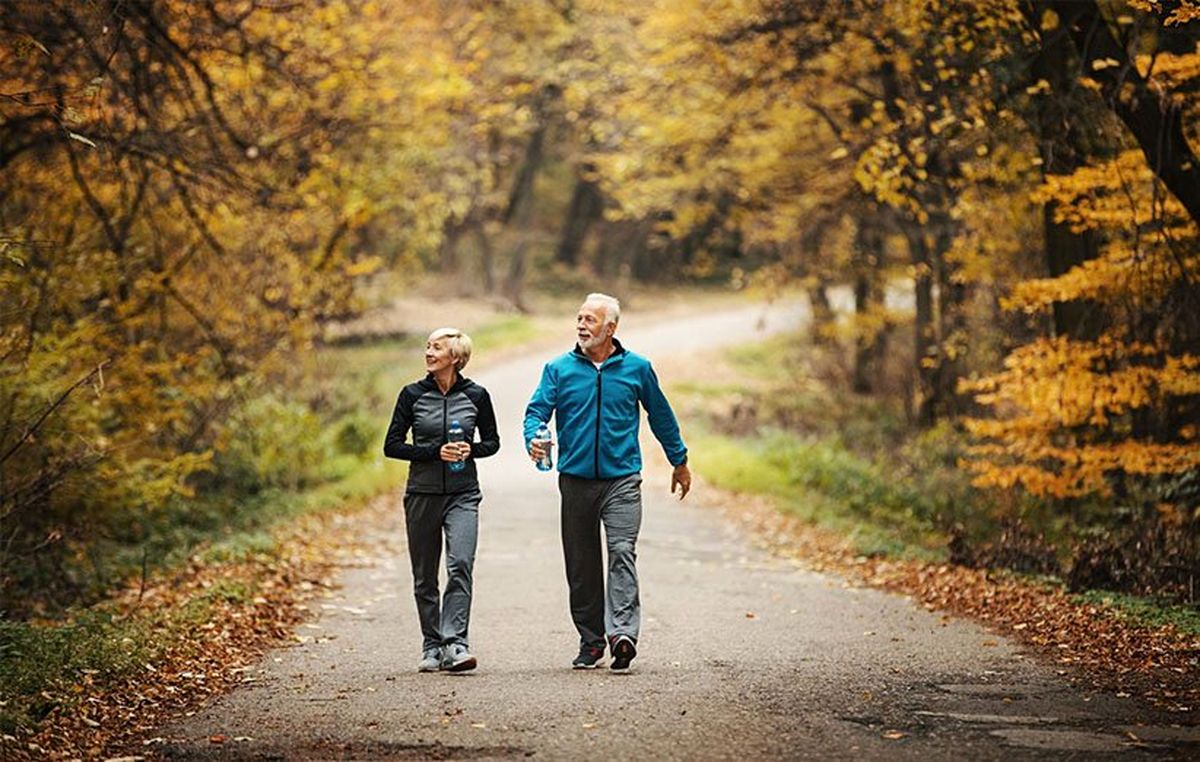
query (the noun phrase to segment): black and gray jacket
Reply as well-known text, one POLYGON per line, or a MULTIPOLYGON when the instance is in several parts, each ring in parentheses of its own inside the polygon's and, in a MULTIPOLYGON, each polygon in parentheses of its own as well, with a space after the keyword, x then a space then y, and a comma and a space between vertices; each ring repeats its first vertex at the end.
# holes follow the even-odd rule
POLYGON ((411 461, 406 490, 410 493, 449 494, 469 491, 478 488, 475 460, 493 455, 498 451, 500 444, 494 412, 489 395, 483 387, 462 376, 444 396, 431 374, 423 379, 406 386, 400 392, 385 440, 384 453, 387 457, 411 461), (462 471, 456 473, 449 470, 448 464, 440 459, 440 447, 447 442, 447 432, 453 420, 458 420, 471 446, 471 455, 462 471), (412 444, 405 441, 411 428, 412 444), (477 430, 480 441, 475 441, 477 430))

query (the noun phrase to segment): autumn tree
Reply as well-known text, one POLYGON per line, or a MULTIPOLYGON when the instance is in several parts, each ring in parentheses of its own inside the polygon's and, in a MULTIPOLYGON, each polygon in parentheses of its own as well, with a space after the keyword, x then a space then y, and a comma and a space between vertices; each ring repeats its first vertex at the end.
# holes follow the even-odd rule
MULTIPOLYGON (((978 400, 996 411, 996 418, 969 421, 970 429, 983 440, 969 464, 982 486, 1015 487, 1062 501, 1097 495, 1134 510, 1138 523, 1157 527, 1158 546, 1141 554, 1184 553, 1173 574, 1157 578, 1170 585, 1198 572, 1195 475, 1200 468, 1196 421, 1200 419, 1200 328, 1196 280, 1200 243, 1191 187, 1195 156, 1199 52, 1194 35, 1181 47, 1177 27, 1197 23, 1192 4, 1133 3, 1106 17, 1091 3, 1032 3, 1026 10, 1038 47, 1037 71, 1047 74, 1029 89, 1035 98, 1060 99, 1085 96, 1110 116, 1088 137, 1068 128, 1043 141, 1043 153, 1061 147, 1031 199, 1045 207, 1049 276, 1020 282, 1006 301, 1011 309, 1052 317, 1048 334, 1013 350, 1002 371, 968 384, 978 400)), ((1042 121, 1058 107, 1046 103, 1034 109, 1042 121)))
POLYGON ((0 115, 0 301, 0 512, 5 538, 0 566, 7 608, 31 586, 70 579, 63 566, 100 537, 136 533, 142 519, 214 479, 230 441, 246 434, 234 416, 245 401, 263 393, 313 340, 322 321, 355 309, 353 282, 386 260, 402 265, 437 245, 444 216, 434 161, 448 139, 435 122, 445 94, 430 87, 439 59, 397 54, 422 49, 431 31, 419 15, 377 3, 325 3, 316 8, 233 0, 193 2, 16 2, 0 5, 0 115), (384 223, 399 230, 384 246, 366 239, 384 223))

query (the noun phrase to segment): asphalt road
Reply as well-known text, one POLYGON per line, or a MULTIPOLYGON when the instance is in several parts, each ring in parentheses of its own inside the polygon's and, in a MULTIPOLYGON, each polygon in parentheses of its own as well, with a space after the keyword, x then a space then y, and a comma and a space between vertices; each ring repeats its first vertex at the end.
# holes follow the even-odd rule
MULTIPOLYGON (((668 493, 669 473, 659 448, 645 444, 644 521, 638 548, 644 620, 639 655, 630 674, 571 671, 578 640, 569 618, 558 527, 555 477, 537 472, 521 452, 520 417, 546 356, 528 356, 485 368, 475 379, 490 389, 501 421, 502 453, 479 464, 484 491, 471 638, 480 668, 460 675, 416 673, 421 646, 403 537, 401 496, 395 498, 395 520, 383 528, 386 550, 360 557, 341 572, 339 589, 313 606, 320 615, 297 631, 305 642, 270 654, 248 674, 249 683, 159 733, 166 742, 151 749, 173 759, 408 759, 438 758, 655 759, 831 758, 970 759, 1183 757, 1200 753, 1200 735, 1131 699, 1074 689, 1055 668, 975 624, 927 611, 903 597, 851 586, 840 579, 811 572, 757 549, 700 493, 679 504, 668 493)), ((628 314, 618 335, 629 348, 655 359, 752 339, 804 320, 802 308, 741 308, 647 326, 628 314)), ((564 347, 573 337, 569 323, 563 330, 564 347)))

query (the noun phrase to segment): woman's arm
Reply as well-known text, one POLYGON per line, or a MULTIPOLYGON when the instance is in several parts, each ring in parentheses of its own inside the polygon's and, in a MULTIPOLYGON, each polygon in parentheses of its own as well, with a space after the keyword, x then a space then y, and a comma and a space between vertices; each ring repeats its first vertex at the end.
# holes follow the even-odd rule
POLYGON ((406 439, 413 422, 413 406, 415 399, 406 386, 398 396, 389 428, 385 437, 384 450, 385 457, 411 461, 432 461, 439 459, 439 449, 437 445, 423 446, 407 443, 406 439))
POLYGON ((476 432, 479 437, 479 441, 471 443, 471 456, 476 459, 492 456, 500 449, 500 443, 494 411, 489 395, 484 387, 479 387, 481 393, 476 401, 477 410, 476 419, 476 432))

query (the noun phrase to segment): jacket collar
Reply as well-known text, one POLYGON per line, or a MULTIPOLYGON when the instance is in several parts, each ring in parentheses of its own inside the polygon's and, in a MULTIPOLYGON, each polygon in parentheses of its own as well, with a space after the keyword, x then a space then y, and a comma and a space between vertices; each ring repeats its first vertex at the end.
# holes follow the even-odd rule
MULTIPOLYGON (((621 360, 627 351, 623 346, 619 340, 613 337, 614 351, 601 365, 621 360)), ((582 349, 577 342, 571 354, 578 359, 591 363, 591 359, 582 349)))
MULTIPOLYGON (((432 373, 427 373, 425 377, 418 382, 421 388, 428 391, 434 391, 441 394, 441 391, 432 373)), ((456 381, 446 394, 448 395, 455 392, 460 391, 466 386, 472 383, 471 380, 463 376, 459 373, 456 381)))

